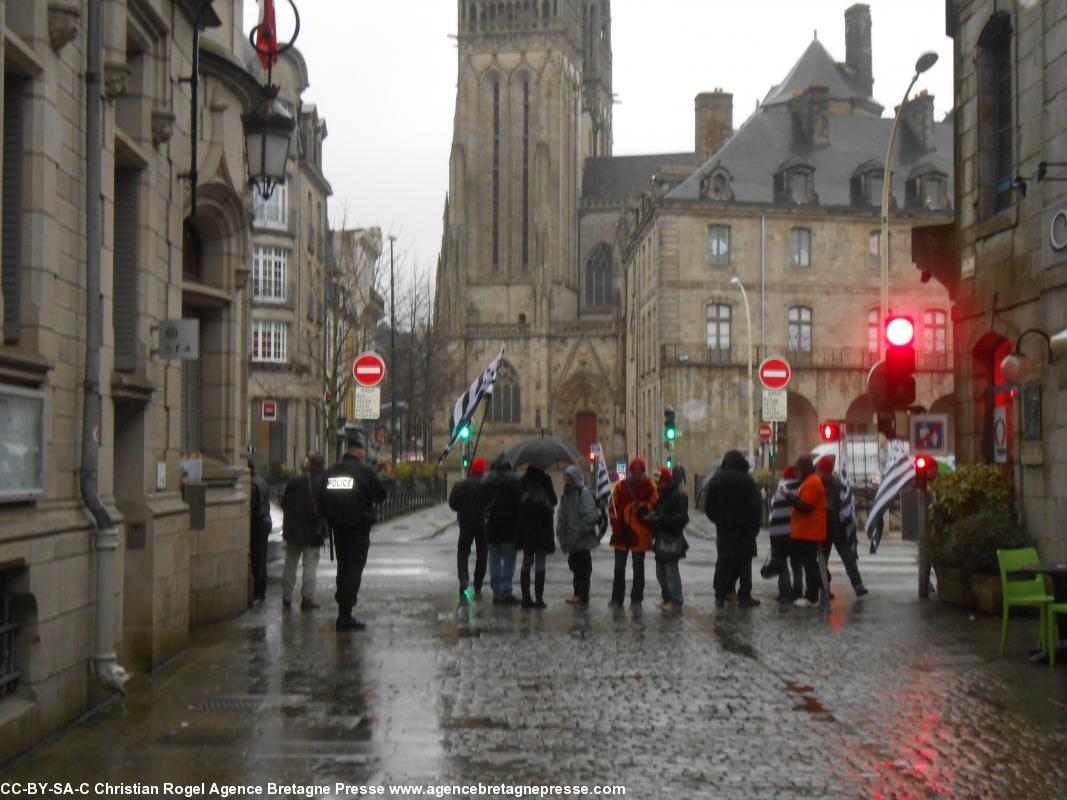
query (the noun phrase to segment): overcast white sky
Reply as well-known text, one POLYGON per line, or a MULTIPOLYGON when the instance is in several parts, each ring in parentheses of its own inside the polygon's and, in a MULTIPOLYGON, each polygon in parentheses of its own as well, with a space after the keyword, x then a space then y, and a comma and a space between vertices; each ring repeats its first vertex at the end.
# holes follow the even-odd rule
MULTIPOLYGON (((317 103, 330 133, 324 147, 324 170, 333 187, 330 218, 332 225, 377 226, 398 236, 398 248, 409 252, 411 262, 432 269, 439 249, 454 112, 457 53, 452 37, 457 27, 457 2, 448 0, 295 0, 303 23, 297 44, 308 64, 310 84, 304 100, 317 103)), ((613 87, 620 100, 613 117, 615 155, 694 150, 694 95, 718 87, 734 94, 734 126, 739 127, 772 85, 781 81, 816 33, 836 60, 844 61, 844 12, 852 0, 616 0, 612 1, 613 87)), ((941 60, 916 85, 934 94, 938 120, 952 105, 952 41, 946 37, 943 0, 868 0, 872 15, 875 97, 892 113, 912 75, 915 60, 923 50, 936 50, 941 60)), ((275 0, 282 39, 292 30, 288 0, 275 0)), ((255 0, 246 0, 246 31, 254 25, 259 13, 255 0)))

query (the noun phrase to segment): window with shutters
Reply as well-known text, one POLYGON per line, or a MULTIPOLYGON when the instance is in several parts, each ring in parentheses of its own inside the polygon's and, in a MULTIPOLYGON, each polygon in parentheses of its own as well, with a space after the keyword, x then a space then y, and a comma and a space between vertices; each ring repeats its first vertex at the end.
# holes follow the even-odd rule
POLYGON ((521 391, 518 374, 514 367, 506 361, 502 361, 498 370, 494 385, 488 420, 492 422, 509 423, 519 423, 521 419, 521 391))
POLYGON ((24 178, 23 113, 26 81, 10 74, 5 74, 3 104, 2 231, 2 259, 0 263, 0 285, 3 297, 3 342, 18 343, 21 330, 20 290, 22 266, 22 226, 24 178))
POLYGON ((257 191, 252 191, 253 209, 253 223, 256 227, 280 230, 286 230, 288 226, 288 193, 286 184, 282 184, 275 187, 274 191, 268 199, 264 200, 257 191))
POLYGON ((253 252, 253 299, 259 301, 281 303, 287 301, 287 271, 288 251, 282 248, 273 247, 255 246, 253 252))
POLYGON ((252 320, 252 360, 257 362, 276 363, 286 363, 287 323, 273 320, 252 320))
POLYGON ((812 351, 812 309, 804 306, 795 306, 788 309, 788 350, 793 351, 808 352, 812 351))
POLYGON ((140 175, 138 170, 117 168, 115 172, 113 278, 112 326, 114 335, 115 370, 131 372, 137 370, 139 337, 138 322, 139 311, 138 245, 139 209, 138 194, 140 175))

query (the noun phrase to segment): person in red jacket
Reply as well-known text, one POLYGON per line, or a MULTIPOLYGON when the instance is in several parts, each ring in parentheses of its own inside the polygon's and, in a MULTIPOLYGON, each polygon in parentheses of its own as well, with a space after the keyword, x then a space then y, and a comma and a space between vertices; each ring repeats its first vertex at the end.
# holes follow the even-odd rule
POLYGON ((793 507, 791 515, 791 539, 804 571, 806 592, 804 597, 798 598, 794 604, 800 606, 809 606, 817 603, 826 590, 820 571, 818 560, 820 548, 827 536, 827 505, 826 490, 816 472, 811 456, 802 456, 796 463, 800 486, 796 491, 785 491, 785 497, 793 507))
POLYGON ((651 527, 647 518, 659 499, 655 483, 647 476, 644 460, 635 457, 630 463, 627 478, 616 483, 609 509, 609 516, 612 527, 611 545, 615 550, 615 566, 613 587, 610 605, 617 608, 622 607, 625 596, 625 573, 628 554, 632 554, 633 583, 631 593, 631 606, 643 603, 645 553, 653 547, 651 527))

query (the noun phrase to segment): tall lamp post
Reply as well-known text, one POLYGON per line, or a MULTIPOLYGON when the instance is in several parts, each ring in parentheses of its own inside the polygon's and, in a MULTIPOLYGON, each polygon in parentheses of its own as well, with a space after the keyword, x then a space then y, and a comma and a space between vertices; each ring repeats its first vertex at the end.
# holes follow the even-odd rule
POLYGON ((390 257, 390 363, 389 367, 390 373, 390 431, 391 453, 394 471, 398 462, 398 440, 396 428, 396 408, 397 404, 396 383, 395 338, 396 331, 395 324, 395 303, 394 250, 395 236, 389 235, 390 257))
POLYGON ((731 280, 731 284, 736 285, 741 292, 745 308, 747 332, 747 338, 748 390, 749 395, 748 412, 748 453, 750 458, 755 458, 755 448, 754 437, 755 433, 754 422, 754 395, 752 345, 752 331, 750 309, 747 293, 739 277, 735 276, 731 280))
MULTIPOLYGON (((904 98, 898 107, 893 126, 884 165, 881 210, 881 228, 879 244, 881 281, 881 325, 888 319, 889 288, 889 224, 892 158, 896 138, 903 111, 911 91, 920 75, 931 68, 938 61, 938 54, 929 50, 919 57, 915 65, 915 73, 904 94, 904 98)), ((885 358, 885 346, 884 337, 880 337, 880 357, 885 358)))

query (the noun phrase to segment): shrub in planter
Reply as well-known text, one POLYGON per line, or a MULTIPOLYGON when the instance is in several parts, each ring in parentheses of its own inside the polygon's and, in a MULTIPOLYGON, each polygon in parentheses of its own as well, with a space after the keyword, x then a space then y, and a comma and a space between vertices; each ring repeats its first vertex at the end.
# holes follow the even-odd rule
POLYGON ((1014 492, 1011 477, 994 465, 962 465, 955 472, 937 477, 933 485, 925 546, 927 555, 931 562, 966 569, 961 561, 971 564, 988 564, 988 557, 992 556, 992 575, 997 572, 995 551, 997 547, 1012 547, 1017 540, 1014 525, 1014 492), (954 527, 975 515, 981 515, 981 521, 973 522, 956 532, 954 527), (1000 536, 1003 543, 990 546, 1000 536))
POLYGON ((1031 541, 1009 512, 984 509, 957 520, 949 529, 947 553, 942 562, 955 566, 967 573, 998 575, 999 571, 996 550, 1030 546, 1031 541))

